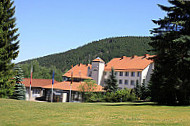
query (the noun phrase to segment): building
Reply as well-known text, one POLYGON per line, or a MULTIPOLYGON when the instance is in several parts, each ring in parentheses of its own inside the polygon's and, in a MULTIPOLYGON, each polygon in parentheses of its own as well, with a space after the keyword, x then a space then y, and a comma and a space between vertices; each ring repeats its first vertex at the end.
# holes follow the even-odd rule
MULTIPOLYGON (((48 85, 52 83, 52 80, 50 79, 32 79, 31 90, 31 98, 30 100, 35 100, 38 96, 39 97, 45 96, 45 91, 44 86, 48 85)), ((30 83, 30 78, 24 78, 22 82, 25 86, 26 88, 26 100, 29 100, 30 83)), ((57 81, 54 82, 57 83, 57 81)))
MULTIPOLYGON (((69 97, 71 92, 71 101, 82 101, 82 97, 80 92, 83 91, 80 89, 80 85, 82 85, 85 83, 81 80, 89 79, 93 79, 91 78, 86 78, 85 76, 81 76, 80 81, 79 79, 76 75, 76 77, 73 77, 73 80, 71 84, 71 78, 67 78, 69 79, 66 81, 60 82, 54 81, 53 88, 53 101, 56 102, 69 102, 69 97)), ((31 100, 33 101, 37 99, 47 101, 51 101, 52 93, 52 79, 32 79, 31 90, 31 96, 29 99, 30 89, 30 78, 24 78, 22 82, 25 85, 26 89, 26 100, 31 100)), ((95 92, 102 92, 104 91, 102 86, 95 84, 96 86, 94 90, 91 91, 95 92)))
MULTIPOLYGON (((81 82, 73 81, 71 85, 71 81, 62 81, 64 82, 59 82, 54 84, 53 87, 53 91, 54 101, 59 102, 69 102, 70 91, 71 89, 71 101, 75 102, 80 101, 82 101, 82 98, 80 85, 83 85, 84 83, 85 82, 81 82)), ((43 87, 46 91, 46 101, 50 101, 51 97, 51 95, 52 85, 50 84, 51 85, 47 85, 43 87)), ((96 86, 93 91, 94 92, 102 92, 104 91, 102 86, 95 84, 96 86)))
POLYGON ((134 88, 136 84, 137 83, 141 84, 143 83, 147 84, 149 82, 152 72, 154 68, 154 62, 150 58, 154 56, 154 55, 145 54, 144 56, 139 56, 133 55, 135 56, 129 57, 123 56, 119 58, 114 58, 109 62, 107 64, 100 58, 99 57, 93 60, 91 64, 83 65, 85 64, 79 64, 75 66, 63 75, 63 79, 68 81, 71 77, 71 73, 73 72, 73 77, 75 77, 77 82, 77 80, 91 79, 95 80, 97 84, 102 86, 106 86, 105 81, 109 77, 112 67, 115 71, 116 77, 118 81, 118 84, 120 89, 129 88, 134 88))
MULTIPOLYGON (((53 86, 53 101, 59 102, 78 101, 82 101, 81 92, 80 86, 84 84, 85 84, 84 80, 88 79, 96 81, 95 88, 90 91, 97 92, 104 92, 103 87, 106 87, 105 80, 108 79, 112 68, 115 70, 116 77, 118 81, 118 85, 120 89, 129 88, 134 88, 137 83, 141 84, 143 83, 147 84, 149 81, 154 68, 154 64, 153 60, 151 60, 152 55, 145 54, 144 56, 139 56, 133 55, 135 56, 129 57, 123 56, 119 58, 114 58, 109 62, 106 65, 105 63, 101 58, 97 58, 92 61, 92 64, 78 64, 73 67, 63 75, 63 82, 57 82, 56 80, 53 86)), ((37 98, 42 98, 42 99, 47 101, 51 101, 52 93, 52 80, 50 79, 32 79, 31 90, 31 100, 35 100, 37 98)), ((26 78, 24 78, 23 84, 25 85, 26 89, 26 97, 28 101, 29 99, 30 79, 26 78)), ((86 91, 88 90, 83 90, 86 91)))
POLYGON ((116 73, 116 76, 118 80, 118 84, 120 89, 129 88, 134 88, 136 84, 137 83, 141 84, 143 83, 147 84, 149 81, 154 68, 154 64, 153 60, 150 60, 151 57, 154 57, 147 54, 143 55, 145 56, 137 56, 135 55, 131 57, 122 56, 121 58, 116 58, 112 59, 109 63, 106 64, 104 71, 104 79, 107 79, 110 73, 112 67, 113 67, 116 73))

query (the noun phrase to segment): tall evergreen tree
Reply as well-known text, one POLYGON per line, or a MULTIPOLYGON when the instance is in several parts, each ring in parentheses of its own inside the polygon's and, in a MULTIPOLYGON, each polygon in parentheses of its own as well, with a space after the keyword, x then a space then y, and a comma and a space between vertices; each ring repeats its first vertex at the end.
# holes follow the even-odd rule
POLYGON ((0 97, 6 97, 11 96, 14 90, 14 83, 11 79, 13 76, 13 70, 14 65, 11 61, 16 58, 18 54, 19 42, 20 41, 17 41, 19 34, 16 34, 18 30, 18 28, 15 28, 15 23, 16 19, 14 18, 15 8, 13 5, 14 2, 10 0, 0 0, 0 97))
POLYGON ((189 78, 190 72, 190 1, 177 0, 168 1, 174 6, 168 7, 161 5, 158 6, 163 10, 167 12, 167 16, 162 19, 157 20, 153 20, 154 23, 159 25, 159 27, 152 30, 154 37, 152 37, 152 42, 149 44, 153 47, 153 51, 156 52, 157 57, 154 57, 155 65, 155 69, 151 79, 151 93, 153 100, 158 102, 160 104, 174 105, 175 104, 190 104, 190 76, 189 78))
POLYGON ((24 84, 22 84, 23 78, 24 78, 22 69, 21 68, 19 65, 17 65, 14 70, 15 70, 15 74, 16 73, 14 78, 16 82, 13 95, 12 98, 19 100, 25 100, 25 96, 26 90, 24 84))
POLYGON ((142 94, 141 90, 141 86, 138 81, 137 79, 136 84, 134 89, 135 93, 135 94, 138 99, 141 99, 142 94))
POLYGON ((111 73, 109 77, 105 82, 107 85, 106 87, 107 91, 112 92, 116 92, 118 88, 117 80, 116 77, 114 69, 112 67, 111 72, 111 73))

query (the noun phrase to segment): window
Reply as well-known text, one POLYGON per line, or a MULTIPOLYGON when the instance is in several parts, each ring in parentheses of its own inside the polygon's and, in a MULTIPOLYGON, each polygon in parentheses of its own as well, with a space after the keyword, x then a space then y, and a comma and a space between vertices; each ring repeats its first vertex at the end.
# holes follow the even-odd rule
POLYGON ((63 77, 63 80, 66 81, 69 79, 67 77, 63 77))
POLYGON ((120 76, 123 76, 123 72, 120 72, 120 76))
POLYGON ((125 80, 125 85, 128 85, 128 80, 125 80))
POLYGON ((125 76, 129 76, 129 72, 125 72, 125 76))
MULTIPOLYGON (((92 71, 90 71, 89 76, 90 78, 92 75, 92 71)), ((106 72, 105 71, 105 73, 106 73, 106 72)))
POLYGON ((122 84, 122 80, 119 80, 119 84, 122 84))
POLYGON ((131 85, 135 85, 135 81, 133 80, 131 80, 131 85))
POLYGON ((40 89, 33 89, 32 94, 40 94, 40 89))
POLYGON ((137 76, 140 77, 140 72, 139 73, 138 71, 137 76))
POLYGON ((134 77, 135 76, 135 72, 131 72, 131 76, 134 77))

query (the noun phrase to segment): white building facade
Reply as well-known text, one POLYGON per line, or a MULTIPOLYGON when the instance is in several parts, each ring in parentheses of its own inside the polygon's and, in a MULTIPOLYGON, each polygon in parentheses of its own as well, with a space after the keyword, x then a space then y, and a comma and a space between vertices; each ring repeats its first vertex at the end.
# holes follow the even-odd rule
POLYGON ((106 64, 105 63, 100 57, 99 59, 99 57, 92 61, 92 66, 90 70, 88 70, 88 76, 92 77, 96 82, 99 85, 104 86, 102 87, 106 86, 105 80, 109 78, 109 76, 111 73, 111 69, 112 67, 115 71, 115 74, 118 81, 118 85, 119 89, 130 88, 134 88, 137 83, 140 84, 144 83, 147 84, 150 80, 150 78, 154 68, 154 62, 149 58, 154 57, 147 54, 143 55, 145 56, 136 56, 128 57, 124 56, 120 58, 115 58, 106 64))

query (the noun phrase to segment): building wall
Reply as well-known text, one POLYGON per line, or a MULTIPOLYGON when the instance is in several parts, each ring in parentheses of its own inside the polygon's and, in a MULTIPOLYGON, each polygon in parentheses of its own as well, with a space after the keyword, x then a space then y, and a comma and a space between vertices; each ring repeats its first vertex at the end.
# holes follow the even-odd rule
POLYGON ((146 85, 147 84, 148 84, 150 80, 151 76, 151 75, 153 72, 154 67, 154 63, 152 63, 146 67, 142 72, 141 81, 141 85, 144 81, 146 85))
MULTIPOLYGON (((123 75, 121 77, 120 75, 120 71, 115 71, 116 73, 116 77, 118 81, 118 85, 118 86, 120 89, 129 88, 134 88, 137 80, 140 84, 140 80, 141 76, 140 78, 141 75, 141 71, 140 73, 140 76, 136 76, 138 75, 138 72, 132 71, 127 71, 123 72, 122 70, 123 75), (131 76, 131 73, 134 72, 134 76, 131 76), (126 72, 128 72, 128 76, 125 75, 126 72), (126 85, 125 80, 129 82, 127 83, 126 85), (119 83, 121 80, 122 82, 123 83, 119 83), (132 84, 131 81, 135 82, 132 84)), ((109 71, 105 72, 104 73, 104 80, 108 79, 110 74, 112 73, 109 71)), ((104 83, 103 85, 105 86, 107 84, 104 83)))
POLYGON ((98 75, 99 63, 97 62, 92 62, 91 74, 91 78, 92 76, 93 80, 97 81, 95 82, 98 83, 98 75))
POLYGON ((91 76, 96 82, 99 86, 101 83, 104 70, 105 65, 104 62, 92 62, 92 67, 90 72, 92 73, 91 76))
POLYGON ((104 62, 100 62, 99 65, 98 78, 98 83, 96 84, 100 85, 102 81, 102 77, 104 73, 105 62, 104 64, 104 62))
POLYGON ((26 87, 26 95, 25 93, 26 97, 26 100, 34 100, 38 97, 39 97, 43 96, 43 92, 44 90, 42 88, 38 87, 32 87, 31 90, 31 99, 29 99, 29 92, 30 88, 28 87, 26 87))
MULTIPOLYGON (((59 90, 55 89, 54 91, 53 89, 53 102, 69 102, 70 92, 71 91, 65 90, 59 90)), ((82 100, 82 98, 80 92, 76 91, 72 91, 71 94, 71 99, 72 101, 70 102, 81 102, 82 100)), ((50 89, 46 89, 46 101, 50 101, 49 102, 51 101, 52 93, 51 94, 52 90, 50 89)))

